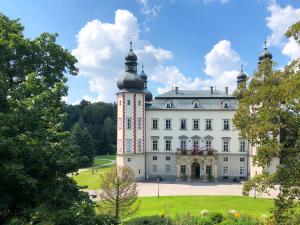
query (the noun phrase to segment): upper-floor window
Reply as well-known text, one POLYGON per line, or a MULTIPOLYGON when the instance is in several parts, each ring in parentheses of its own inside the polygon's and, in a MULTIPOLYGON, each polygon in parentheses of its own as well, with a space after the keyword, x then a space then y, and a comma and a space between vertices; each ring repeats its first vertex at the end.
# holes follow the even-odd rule
POLYGON ((138 152, 142 152, 142 141, 140 138, 138 141, 138 147, 137 145, 138 149, 138 152))
POLYGON ((229 108, 229 102, 225 101, 224 103, 223 101, 223 108, 229 108))
POLYGON ((180 141, 181 145, 181 150, 186 150, 186 140, 182 140, 180 141))
POLYGON ((186 123, 186 119, 181 119, 180 122, 180 129, 183 130, 187 129, 186 123))
POLYGON ((241 157, 240 160, 240 162, 245 162, 245 158, 243 157, 241 157))
POLYGON ((157 160, 157 156, 153 156, 153 159, 154 161, 157 160))
POLYGON ((165 122, 165 129, 171 129, 171 119, 166 119, 165 122))
POLYGON ((152 129, 158 129, 158 119, 153 119, 152 122, 152 129))
POLYGON ((230 120, 228 119, 224 119, 223 122, 223 129, 226 130, 230 130, 230 120))
POLYGON ((166 156, 166 161, 170 161, 170 156, 166 156))
POLYGON ((244 141, 240 141, 240 152, 245 152, 246 150, 246 142, 244 141))
POLYGON ((132 140, 131 139, 127 139, 126 142, 126 150, 128 153, 132 152, 132 140))
POLYGON ((193 119, 193 129, 195 130, 199 130, 199 119, 193 119))
POLYGON ((141 130, 142 128, 142 118, 137 118, 137 126, 138 130, 141 130))
POLYGON ((228 162, 228 157, 224 157, 223 160, 224 162, 228 162))
POLYGON ((130 100, 127 100, 127 105, 130 105, 130 100))
POLYGON ((206 119, 206 130, 212 130, 212 120, 210 119, 206 119))
POLYGON ((118 129, 122 129, 122 118, 120 116, 118 119, 118 129))
POLYGON ((142 105, 141 104, 141 100, 138 100, 138 106, 142 105))
POLYGON ((206 140, 206 150, 211 150, 212 146, 211 148, 211 140, 206 140))
POLYGON ((152 150, 158 150, 158 140, 152 140, 152 150))
POLYGON ((223 152, 229 152, 229 140, 225 139, 224 141, 223 139, 223 152))
POLYGON ((171 101, 167 101, 166 104, 166 108, 172 108, 172 102, 171 101))
POLYGON ((165 149, 166 151, 170 151, 171 149, 171 140, 165 140, 165 149))
POLYGON ((199 140, 193 140, 193 150, 199 150, 199 140))
POLYGON ((127 118, 127 127, 128 131, 130 129, 132 129, 132 119, 131 118, 127 118))

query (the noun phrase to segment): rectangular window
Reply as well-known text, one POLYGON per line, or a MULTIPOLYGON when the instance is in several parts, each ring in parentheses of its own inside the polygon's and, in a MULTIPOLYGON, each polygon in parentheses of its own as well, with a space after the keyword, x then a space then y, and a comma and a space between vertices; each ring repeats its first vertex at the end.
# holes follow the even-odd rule
POLYGON ((186 166, 185 165, 181 165, 180 168, 180 173, 181 175, 185 175, 186 173, 186 166))
POLYGON ((132 160, 129 156, 127 159, 128 164, 129 163, 133 162, 132 161, 132 160))
POLYGON ((243 156, 241 159, 240 157, 240 162, 245 162, 245 158, 243 156))
POLYGON ((156 161, 157 160, 157 156, 153 156, 153 160, 156 161))
POLYGON ((194 140, 193 143, 193 150, 199 150, 199 141, 198 140, 194 140))
POLYGON ((138 147, 137 145, 138 149, 138 152, 142 152, 142 141, 140 138, 138 141, 138 147))
POLYGON ((138 100, 138 106, 142 105, 141 104, 141 100, 138 100))
POLYGON ((127 118, 127 128, 129 131, 132 127, 132 119, 131 118, 127 118))
POLYGON ((122 139, 118 139, 118 152, 122 152, 122 147, 123 149, 122 143, 122 139))
POLYGON ((240 175, 244 175, 245 173, 245 168, 244 167, 240 167, 240 175))
POLYGON ((206 130, 212 130, 212 120, 211 119, 207 119, 206 122, 206 130))
POLYGON ((122 104, 120 99, 119 102, 119 106, 123 105, 122 104))
POLYGON ((130 100, 127 100, 127 105, 130 105, 130 100))
POLYGON ((118 119, 118 129, 122 129, 122 118, 120 116, 118 119))
POLYGON ((195 130, 199 130, 199 119, 194 119, 193 122, 193 129, 195 130))
POLYGON ((170 119, 166 119, 165 122, 165 129, 171 129, 171 120, 170 119))
POLYGON ((126 142, 126 150, 128 153, 132 152, 132 140, 131 139, 127 139, 126 142))
POLYGON ((158 140, 152 140, 152 150, 158 150, 158 140))
POLYGON ((180 141, 181 145, 181 150, 186 150, 186 140, 182 140, 180 141))
POLYGON ((153 119, 152 122, 152 129, 158 129, 158 120, 157 119, 153 119))
POLYGON ((229 119, 224 119, 223 122, 223 129, 226 130, 230 130, 230 123, 229 119))
POLYGON ((153 165, 153 172, 156 173, 157 171, 157 165, 153 165))
POLYGON ((241 141, 240 144, 240 152, 245 152, 246 150, 246 145, 245 141, 241 141))
POLYGON ((224 157, 223 160, 224 162, 228 162, 228 157, 224 157))
POLYGON ((170 151, 171 149, 171 140, 166 140, 165 143, 165 149, 166 151, 170 151))
POLYGON ((170 156, 166 156, 166 161, 170 161, 170 156))
POLYGON ((229 152, 229 141, 228 140, 224 140, 223 143, 223 152, 229 152))
POLYGON ((228 166, 224 166, 223 169, 223 175, 228 175, 228 166))
POLYGON ((170 173, 170 165, 166 165, 165 169, 166 171, 166 173, 170 173))
POLYGON ((137 118, 137 126, 138 130, 141 130, 142 128, 142 118, 137 118))
POLYGON ((211 140, 206 140, 206 150, 211 150, 211 140))
POLYGON ((187 129, 186 123, 186 119, 181 119, 180 122, 180 129, 183 130, 187 129))

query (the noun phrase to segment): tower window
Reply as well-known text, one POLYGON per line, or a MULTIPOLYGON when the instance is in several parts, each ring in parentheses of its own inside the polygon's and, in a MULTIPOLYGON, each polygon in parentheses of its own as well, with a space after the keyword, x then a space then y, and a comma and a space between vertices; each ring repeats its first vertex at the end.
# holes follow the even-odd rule
POLYGON ((142 152, 142 140, 140 138, 138 141, 138 152, 142 152))
POLYGON ((127 118, 127 128, 129 131, 132 127, 131 123, 132 125, 132 119, 131 118, 127 118))
POLYGON ((127 105, 130 105, 130 100, 127 100, 127 105))
POLYGON ((127 139, 126 142, 126 149, 128 153, 131 153, 132 151, 132 140, 131 139, 127 139))
POLYGON ((141 100, 138 100, 138 106, 142 105, 141 104, 141 100))
POLYGON ((137 124, 138 130, 141 130, 142 128, 142 118, 137 118, 137 124))

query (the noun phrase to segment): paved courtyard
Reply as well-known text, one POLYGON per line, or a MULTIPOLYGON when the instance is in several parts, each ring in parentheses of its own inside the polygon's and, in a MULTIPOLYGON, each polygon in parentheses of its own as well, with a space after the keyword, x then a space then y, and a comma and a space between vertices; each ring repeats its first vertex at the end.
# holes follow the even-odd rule
MULTIPOLYGON (((242 192, 243 184, 239 183, 213 183, 193 182, 189 183, 183 182, 161 182, 158 188, 158 184, 155 182, 138 182, 138 194, 140 197, 151 196, 158 196, 158 190, 159 188, 159 196, 168 196, 191 195, 225 195, 238 196, 242 196, 242 192)), ((279 190, 270 190, 270 195, 267 194, 255 193, 252 191, 250 194, 251 198, 255 196, 259 198, 274 198, 277 194, 279 190)), ((99 196, 100 190, 85 190, 91 195, 99 196)))

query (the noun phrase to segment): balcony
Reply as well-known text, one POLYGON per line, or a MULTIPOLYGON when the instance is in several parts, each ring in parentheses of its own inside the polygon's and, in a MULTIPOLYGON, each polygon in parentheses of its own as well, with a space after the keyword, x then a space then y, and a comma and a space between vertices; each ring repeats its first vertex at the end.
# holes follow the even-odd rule
POLYGON ((217 154, 217 150, 211 149, 208 150, 204 149, 184 149, 178 148, 177 150, 177 154, 182 155, 202 155, 204 156, 209 155, 213 155, 217 154))

